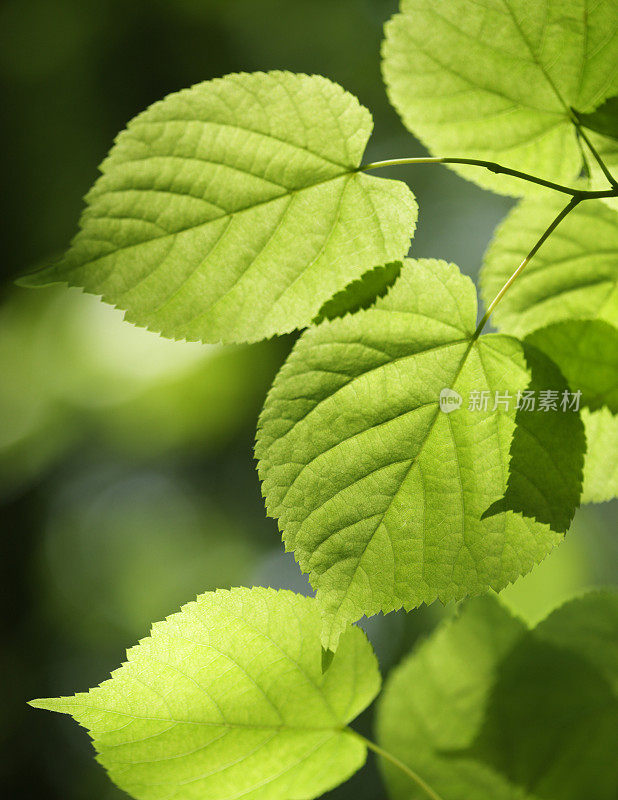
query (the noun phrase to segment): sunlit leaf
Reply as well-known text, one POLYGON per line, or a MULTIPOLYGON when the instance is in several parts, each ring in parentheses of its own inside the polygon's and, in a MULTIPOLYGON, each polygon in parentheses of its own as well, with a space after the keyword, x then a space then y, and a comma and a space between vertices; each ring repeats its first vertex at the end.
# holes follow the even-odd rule
MULTIPOLYGON (((333 648, 346 624, 363 616, 440 599, 447 601, 506 585, 543 558, 556 543, 579 502, 583 437, 572 437, 572 455, 557 463, 549 453, 539 458, 546 441, 535 443, 525 482, 512 483, 508 509, 514 508, 520 488, 527 496, 518 503, 531 517, 507 510, 484 519, 483 514, 506 495, 517 395, 525 390, 531 378, 521 343, 511 337, 489 334, 474 340, 477 313, 474 286, 455 266, 435 261, 406 262, 398 282, 370 309, 319 326, 303 335, 274 383, 260 419, 256 452, 269 514, 278 518, 286 545, 309 577, 325 615, 324 642, 333 648), (443 389, 462 404, 441 412, 443 389), (559 507, 547 499, 559 480, 562 484, 559 507)), ((558 409, 547 412, 559 426, 568 416, 558 409)))
POLYGON ((406 184, 362 174, 357 170, 372 129, 371 115, 354 97, 324 78, 280 72, 229 75, 165 97, 130 122, 101 166, 102 174, 86 197, 87 206, 69 252, 57 263, 25 280, 29 286, 59 281, 79 286, 126 311, 126 319, 172 338, 216 342, 254 341, 308 325, 327 299, 369 269, 405 257, 416 219, 416 205, 406 184))
MULTIPOLYGON (((504 296, 494 312, 492 319, 501 331, 519 336, 533 335, 532 341, 542 347, 546 335, 540 330, 551 324, 552 337, 560 335, 560 351, 548 341, 549 354, 558 360, 563 370, 575 383, 594 381, 591 399, 595 408, 608 403, 613 407, 616 377, 615 362, 615 329, 618 324, 618 214, 601 201, 586 201, 571 212, 542 247, 504 296), (569 351, 565 335, 587 332, 569 351), (598 357, 603 361, 599 369, 595 362, 598 357), (604 389, 602 398, 598 393, 599 388, 604 389)), ((488 304, 564 204, 564 199, 549 197, 542 199, 527 199, 512 211, 499 228, 486 255, 481 277, 482 295, 488 304)), ((609 444, 616 439, 615 424, 609 414, 598 415, 585 414, 588 451, 585 464, 583 501, 606 500, 618 495, 618 483, 613 466, 613 450, 599 445, 605 435, 609 444)))
POLYGON ((618 415, 611 414, 606 408, 595 412, 583 411, 582 416, 585 426, 587 445, 585 461, 583 489, 581 503, 594 503, 605 502, 618 497, 618 415))
MULTIPOLYGON (((583 0, 549 0, 543 3, 499 0, 401 0, 401 12, 387 24, 382 65, 389 95, 407 127, 437 156, 473 157, 492 161, 551 180, 568 183, 580 176, 582 157, 569 107, 587 114, 617 92, 618 18, 613 0, 603 0, 592 5, 583 0)), ((455 170, 484 187, 508 194, 520 195, 534 189, 533 185, 504 176, 457 166, 455 170)))
POLYGON ((366 754, 365 744, 345 726, 370 703, 380 688, 380 677, 371 647, 360 628, 349 628, 328 669, 323 674, 319 611, 314 600, 287 592, 255 588, 205 593, 163 622, 154 625, 150 636, 128 651, 126 662, 98 687, 72 697, 31 701, 33 706, 69 714, 90 731, 99 759, 115 783, 138 800, 191 799, 207 797, 211 800, 314 798, 345 780, 363 764, 366 754))
MULTIPOLYGON (((563 220, 513 284, 495 309, 492 319, 500 330, 518 336, 524 336, 551 323, 571 319, 599 319, 618 326, 618 214, 600 201, 589 200, 582 203, 563 220)), ((517 267, 565 203, 564 198, 549 196, 542 198, 526 199, 511 212, 497 230, 493 241, 486 254, 481 275, 482 298, 488 304, 517 267)))
POLYGON ((593 411, 605 406, 614 413, 618 413, 618 329, 602 320, 579 320, 575 319, 556 323, 537 330, 528 336, 525 340, 541 350, 556 363, 567 380, 571 389, 581 392, 581 403, 593 411))

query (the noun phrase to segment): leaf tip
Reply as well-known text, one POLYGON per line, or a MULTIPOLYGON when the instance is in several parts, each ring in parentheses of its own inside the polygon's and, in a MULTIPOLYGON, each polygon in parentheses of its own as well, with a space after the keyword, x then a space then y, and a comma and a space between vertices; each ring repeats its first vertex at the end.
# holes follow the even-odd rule
POLYGON ((57 712, 62 713, 69 713, 68 703, 66 698, 38 698, 27 701, 27 705, 33 708, 37 709, 57 712))
POLYGON ((63 278, 59 276, 57 269, 62 259, 58 257, 49 261, 43 265, 19 275, 14 279, 14 283, 20 287, 31 288, 38 288, 48 286, 57 283, 64 282, 63 278))

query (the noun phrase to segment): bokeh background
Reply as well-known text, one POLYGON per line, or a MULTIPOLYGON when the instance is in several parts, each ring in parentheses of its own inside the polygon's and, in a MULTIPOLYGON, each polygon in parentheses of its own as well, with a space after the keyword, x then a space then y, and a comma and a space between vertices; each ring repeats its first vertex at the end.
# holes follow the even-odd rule
MULTIPOLYGON (((62 250, 73 235, 84 195, 114 137, 130 118, 164 94, 228 72, 279 69, 325 74, 355 94, 373 111, 376 131, 367 155, 370 160, 424 153, 388 105, 378 69, 382 24, 397 9, 394 0, 66 0, 5 0, 0 6, 0 79, 3 117, 0 168, 4 181, 2 285, 0 299, 0 500, 2 507, 0 702, 0 775, 9 797, 33 796, 54 800, 118 800, 126 795, 113 787, 93 759, 88 738, 68 719, 27 708, 28 698, 71 693, 99 682, 122 660, 125 649, 149 631, 149 623, 170 613, 202 591, 219 586, 258 584, 309 590, 291 557, 283 555, 275 522, 266 519, 252 455, 256 419, 268 387, 292 343, 292 336, 250 347, 221 348, 165 341, 123 322, 120 313, 75 290, 18 290, 12 278, 62 250)), ((421 204, 413 255, 452 259, 474 278, 493 229, 511 202, 476 188, 442 167, 424 166, 392 172, 409 181, 421 204)), ((503 593, 506 601, 533 622, 583 587, 611 584, 618 572, 617 503, 581 509, 566 542, 537 569, 503 593)), ((366 624, 385 672, 450 610, 436 605, 410 614, 376 618, 366 624)), ((332 796, 338 799, 383 797, 374 763, 332 796)), ((359 722, 367 733, 372 725, 370 711, 359 722)))

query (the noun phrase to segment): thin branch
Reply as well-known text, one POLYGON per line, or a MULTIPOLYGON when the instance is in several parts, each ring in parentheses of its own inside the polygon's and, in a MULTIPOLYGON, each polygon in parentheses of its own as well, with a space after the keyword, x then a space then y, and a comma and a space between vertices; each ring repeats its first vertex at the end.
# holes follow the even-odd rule
POLYGON ((614 189, 618 190, 618 181, 614 178, 598 152, 585 132, 573 109, 571 109, 572 119, 573 122, 579 135, 585 143, 598 164, 603 173, 610 184, 614 189))
POLYGON ((350 729, 350 731, 363 741, 366 746, 378 755, 392 764, 409 777, 417 786, 423 790, 430 800, 442 800, 441 796, 433 789, 413 770, 393 755, 357 732, 350 729))
POLYGON ((473 159, 453 157, 422 157, 418 158, 403 158, 369 163, 361 166, 359 170, 364 171, 399 165, 446 164, 459 164, 477 166, 497 174, 503 174, 533 183, 566 194, 583 199, 591 199, 618 196, 618 184, 611 190, 590 191, 572 188, 559 184, 516 170, 505 167, 496 163, 477 159, 473 159))
POLYGON ((582 197, 574 196, 550 224, 531 250, 508 280, 500 290, 489 306, 485 314, 481 320, 473 336, 473 341, 478 338, 482 330, 488 321, 495 308, 502 298, 543 244, 569 213, 582 201, 582 197))
POLYGON ((582 160, 583 164, 583 174, 589 181, 592 175, 588 161, 589 155, 584 145, 583 140, 578 129, 576 127, 576 139, 582 160))

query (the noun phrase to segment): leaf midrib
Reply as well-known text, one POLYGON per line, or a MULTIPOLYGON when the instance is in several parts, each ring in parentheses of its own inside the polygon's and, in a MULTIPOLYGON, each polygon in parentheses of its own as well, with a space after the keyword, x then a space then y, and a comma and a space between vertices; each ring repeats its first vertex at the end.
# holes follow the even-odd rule
MULTIPOLYGON (((409 475, 420 457, 427 442, 430 438, 440 413, 440 407, 438 403, 434 416, 429 426, 425 437, 416 455, 402 479, 399 488, 395 491, 386 508, 381 514, 379 520, 358 557, 356 565, 350 576, 345 592, 337 602, 337 612, 339 611, 348 594, 366 552, 393 505, 409 475)), ((456 383, 477 340, 471 337, 468 346, 461 359, 454 376, 450 382, 453 387, 456 383)), ((336 613, 331 620, 330 625, 331 629, 336 617, 336 613)))
MULTIPOLYGON (((55 281, 68 282, 68 278, 64 273, 69 273, 95 265, 106 259, 113 258, 139 247, 149 245, 153 242, 171 238, 175 238, 188 232, 194 231, 225 219, 246 213, 288 197, 293 197, 301 193, 329 183, 343 179, 350 182, 358 175, 362 176, 357 168, 299 188, 283 192, 279 195, 220 215, 204 222, 197 223, 182 229, 152 237, 126 246, 114 249, 109 252, 90 260, 82 260, 72 266, 66 266, 66 262, 80 245, 79 237, 83 234, 83 238, 87 241, 97 241, 87 235, 86 231, 82 229, 77 235, 73 244, 63 259, 57 264, 44 268, 30 276, 33 281, 38 277, 42 278, 46 275, 55 276, 55 281)), ((102 280, 106 280, 115 271, 116 266, 112 265, 109 271, 102 280)), ((98 219, 105 220, 104 215, 98 219)), ((135 190, 147 192, 150 190, 135 190)))
MULTIPOLYGON (((338 394, 348 388, 354 383, 377 371, 388 367, 394 364, 402 363, 408 359, 413 358, 432 352, 452 347, 464 343, 470 339, 461 337, 461 339, 453 340, 419 350, 394 358, 390 358, 385 362, 353 376, 347 381, 332 392, 325 398, 320 400, 307 412, 295 421, 293 425, 281 436, 277 438, 282 441, 292 433, 297 426, 303 422, 321 406, 324 402, 329 401, 338 394)), ((302 468, 277 505, 283 507, 287 496, 290 490, 306 467, 312 461, 308 461, 302 468)), ((325 342, 319 342, 313 345, 332 345, 334 342, 327 341, 325 342)), ((341 443, 340 441, 327 450, 317 454, 316 459, 324 453, 341 443)), ((368 309, 369 313, 378 310, 390 312, 390 310, 384 309, 368 309)), ((357 434, 353 434, 343 442, 356 436, 366 431, 361 431, 357 434)), ((261 464, 265 463, 267 456, 265 455, 260 458, 261 464)), ((393 420, 383 420, 375 426, 386 423, 393 420)), ((428 315, 419 314, 418 316, 426 317, 428 315)), ((445 322, 446 327, 455 327, 449 325, 445 322)), ((462 332, 459 328, 455 330, 462 332)), ((395 312, 398 313, 406 313, 404 312, 395 312)), ((365 343, 361 343, 365 346, 365 343)))
MULTIPOLYGON (((85 703, 69 701, 65 703, 51 703, 47 705, 44 700, 39 701, 31 701, 30 705, 36 708, 59 711, 58 706, 63 706, 67 709, 60 712, 74 714, 69 709, 79 708, 91 711, 143 721, 162 722, 167 722, 179 725, 193 725, 217 728, 266 730, 281 731, 312 731, 342 733, 351 730, 348 725, 335 726, 331 725, 325 726, 319 726, 303 725, 242 723, 223 720, 215 722, 211 721, 185 720, 176 719, 170 716, 166 717, 144 716, 96 706, 85 703)), ((113 730, 101 732, 106 734, 113 733, 113 730)), ((93 737, 98 733, 92 730, 93 737)))

